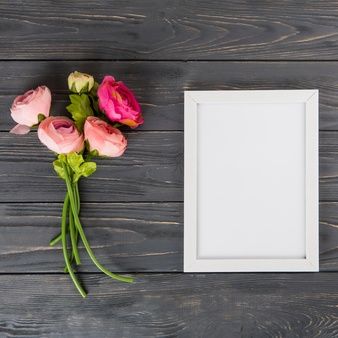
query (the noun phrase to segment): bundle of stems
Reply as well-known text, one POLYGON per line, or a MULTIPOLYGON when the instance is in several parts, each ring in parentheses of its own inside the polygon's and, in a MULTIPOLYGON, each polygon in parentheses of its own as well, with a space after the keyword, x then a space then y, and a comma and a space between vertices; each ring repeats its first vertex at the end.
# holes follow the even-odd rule
POLYGON ((80 213, 80 197, 78 185, 78 179, 74 180, 76 173, 68 163, 67 160, 61 160, 61 162, 63 177, 66 183, 67 191, 65 195, 62 211, 61 233, 55 237, 49 242, 52 247, 60 241, 62 242, 62 247, 65 264, 65 272, 69 273, 70 276, 81 296, 85 298, 87 294, 83 288, 75 274, 73 267, 73 264, 80 265, 81 263, 78 247, 78 242, 80 238, 90 258, 97 268, 110 277, 119 281, 130 283, 133 282, 133 278, 127 277, 112 273, 99 263, 92 250, 87 239, 82 226, 79 215, 80 213), (67 247, 70 242, 71 250, 67 247))

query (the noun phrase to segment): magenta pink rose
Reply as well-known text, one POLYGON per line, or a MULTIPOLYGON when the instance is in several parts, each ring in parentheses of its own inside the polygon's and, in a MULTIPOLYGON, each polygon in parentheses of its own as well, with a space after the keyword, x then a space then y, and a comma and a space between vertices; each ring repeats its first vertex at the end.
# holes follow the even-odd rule
POLYGON ((97 93, 99 101, 99 107, 112 122, 116 122, 127 125, 132 128, 136 128, 143 123, 143 118, 141 113, 141 109, 134 95, 129 88, 126 87, 123 82, 120 81, 116 82, 113 76, 105 76, 103 80, 98 89, 97 93))
POLYGON ((84 149, 84 140, 83 135, 77 129, 73 121, 66 117, 58 116, 56 117, 49 117, 42 121, 39 126, 38 131, 38 136, 41 142, 45 145, 51 150, 58 154, 67 154, 71 152, 78 152, 84 149))
POLYGON ((33 90, 29 90, 24 94, 16 97, 11 107, 11 115, 14 121, 15 121, 19 124, 9 132, 17 134, 24 134, 29 132, 31 126, 38 124, 38 118, 39 114, 41 114, 48 118, 50 110, 51 104, 51 93, 47 86, 40 86, 33 90))
POLYGON ((96 117, 88 117, 85 122, 84 129, 85 138, 88 142, 90 147, 90 151, 96 150, 100 156, 118 157, 120 156, 125 152, 127 145, 127 141, 126 139, 119 129, 113 127, 104 121, 96 117))

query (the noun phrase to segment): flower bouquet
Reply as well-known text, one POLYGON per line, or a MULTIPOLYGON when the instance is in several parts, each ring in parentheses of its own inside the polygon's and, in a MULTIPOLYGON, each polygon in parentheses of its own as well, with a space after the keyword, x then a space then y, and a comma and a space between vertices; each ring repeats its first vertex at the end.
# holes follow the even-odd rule
POLYGON ((78 248, 78 243, 80 239, 90 258, 99 270, 114 279, 129 283, 134 280, 130 277, 120 276, 109 271, 97 260, 86 237, 80 218, 80 196, 78 183, 81 178, 91 176, 96 171, 96 162, 92 159, 98 156, 113 157, 119 157, 124 153, 127 147, 127 140, 123 134, 118 128, 124 125, 135 128, 144 123, 140 107, 132 92, 121 81, 117 81, 111 76, 105 76, 102 83, 98 84, 91 75, 86 74, 75 71, 69 75, 68 82, 70 103, 66 108, 71 117, 59 116, 50 116, 51 100, 51 91, 45 86, 40 86, 21 95, 16 97, 11 107, 11 117, 18 123, 10 132, 16 134, 27 134, 31 128, 37 128, 37 133, 39 140, 57 155, 53 165, 54 169, 58 176, 65 181, 67 191, 65 195, 62 211, 61 232, 49 242, 52 247, 61 241, 65 266, 65 272, 69 274, 78 291, 85 298, 87 294, 75 274, 77 265, 81 264, 78 248))

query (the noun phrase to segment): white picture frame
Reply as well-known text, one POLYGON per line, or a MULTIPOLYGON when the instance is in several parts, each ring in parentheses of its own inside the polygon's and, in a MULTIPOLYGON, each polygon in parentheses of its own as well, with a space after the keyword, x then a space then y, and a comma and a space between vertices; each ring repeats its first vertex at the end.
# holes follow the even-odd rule
POLYGON ((318 90, 305 90, 194 91, 185 91, 184 96, 184 272, 212 272, 319 271, 318 218, 318 90))

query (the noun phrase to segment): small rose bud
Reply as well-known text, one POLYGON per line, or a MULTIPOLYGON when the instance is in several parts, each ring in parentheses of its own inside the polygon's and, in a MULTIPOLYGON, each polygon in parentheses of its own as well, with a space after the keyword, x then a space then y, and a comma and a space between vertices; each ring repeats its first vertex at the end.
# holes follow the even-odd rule
POLYGON ((68 86, 70 91, 80 94, 86 92, 88 92, 93 88, 94 84, 94 79, 91 75, 83 73, 77 71, 71 72, 68 77, 68 86))

